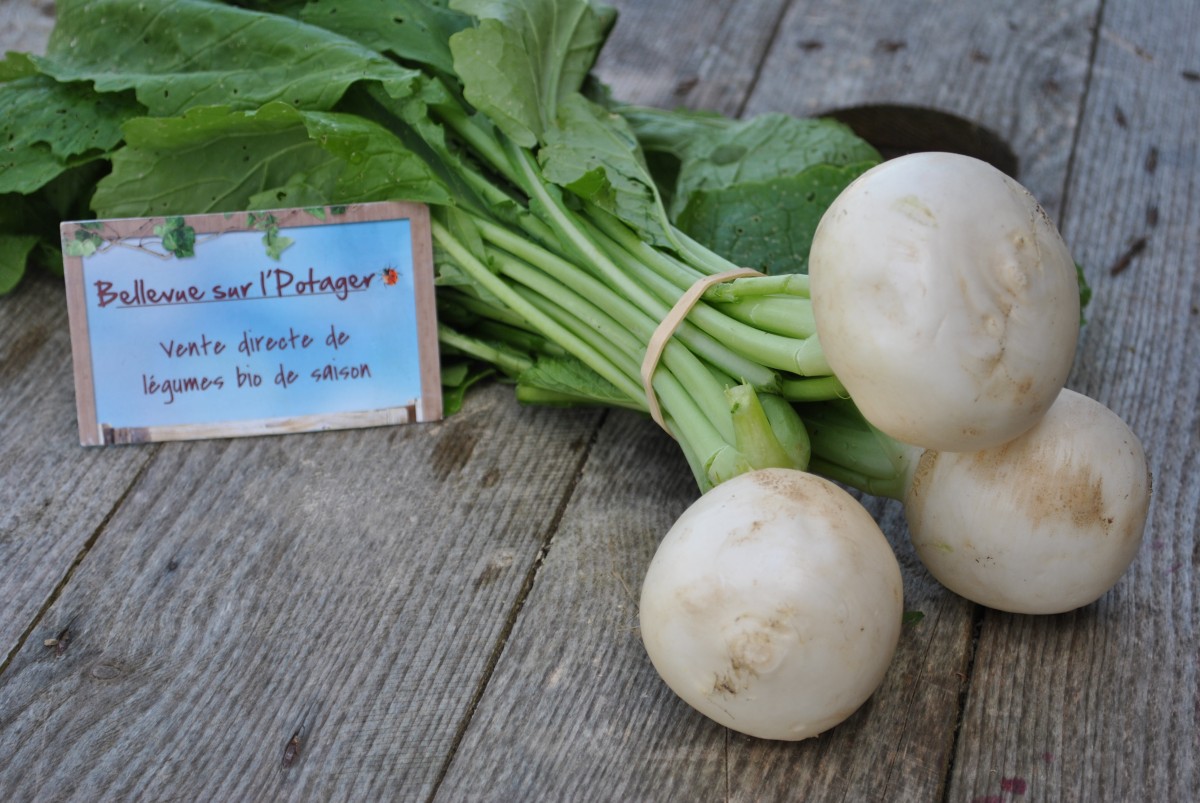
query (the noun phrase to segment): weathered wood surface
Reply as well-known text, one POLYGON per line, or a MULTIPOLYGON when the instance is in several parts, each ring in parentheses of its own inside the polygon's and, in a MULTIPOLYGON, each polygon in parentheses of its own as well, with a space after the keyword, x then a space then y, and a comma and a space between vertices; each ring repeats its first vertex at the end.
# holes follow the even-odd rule
POLYGON ((985 613, 964 709, 959 752, 949 790, 952 801, 1001 794, 1004 778, 1024 780, 1031 800, 1195 800, 1200 794, 1200 687, 1197 683, 1200 614, 1198 512, 1200 504, 1200 229, 1197 225, 1200 169, 1195 135, 1200 128, 1200 7, 1178 0, 1148 5, 1106 2, 1099 20, 1087 94, 1065 192, 1064 232, 1095 291, 1070 385, 1105 402, 1126 419, 1145 442, 1155 479, 1151 519, 1141 553, 1128 575, 1100 602, 1073 614, 1043 619, 985 613))
POLYGON ((0 476, 0 598, 4 615, 0 619, 0 661, 14 652, 31 626, 43 619, 43 610, 89 548, 140 472, 153 457, 154 450, 82 450, 78 444, 66 305, 62 284, 43 279, 26 283, 15 294, 3 300, 0 315, 0 476))
MULTIPOLYGON (((0 796, 5 799, 874 800, 899 801, 1190 800, 1200 788, 1200 695, 1197 691, 1197 531, 1200 382, 1200 189, 1194 134, 1200 126, 1200 10, 1183 0, 1146 8, 1132 0, 933 4, 750 1, 620 0, 621 19, 597 72, 630 102, 711 108, 735 115, 775 110, 804 114, 887 103, 929 107, 975 120, 1005 140, 1019 159, 1019 175, 1056 217, 1096 291, 1071 385, 1112 405, 1144 438, 1156 477, 1151 523, 1135 568, 1097 605, 1047 619, 997 614, 966 603, 933 583, 911 553, 897 506, 871 502, 905 569, 906 607, 926 617, 905 627, 896 659, 878 694, 834 732, 801 744, 763 743, 728 732, 692 712, 659 683, 637 639, 637 593, 657 539, 696 494, 674 445, 648 421, 628 414, 519 409, 499 386, 473 394, 466 412, 442 424, 245 440, 96 449, 77 446, 64 301, 55 281, 33 280, 0 303, 0 675, 0 796), (1146 243, 1121 270, 1110 270, 1143 237, 1146 243)), ((34 50, 47 33, 45 6, 0 0, 0 46, 34 50)))

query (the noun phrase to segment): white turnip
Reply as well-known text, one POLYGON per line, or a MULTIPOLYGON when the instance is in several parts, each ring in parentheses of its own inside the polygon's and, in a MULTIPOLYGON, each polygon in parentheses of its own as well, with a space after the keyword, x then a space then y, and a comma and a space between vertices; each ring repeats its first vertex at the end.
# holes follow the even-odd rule
POLYGON ((868 421, 897 441, 947 451, 973 451, 1006 442, 1030 428, 1049 407, 1064 384, 1074 357, 1080 313, 1077 269, 1055 226, 1025 188, 987 163, 961 155, 929 151, 887 161, 865 173, 842 192, 825 213, 815 233, 810 256, 811 295, 816 328, 827 361, 868 421))
POLYGON ((640 604, 641 635, 653 665, 670 688, 690 705, 717 722, 748 735, 771 739, 798 740, 819 734, 849 717, 878 688, 895 651, 902 621, 902 586, 899 565, 886 539, 867 511, 840 487, 814 475, 790 469, 764 469, 732 478, 704 494, 681 516, 662 541, 645 577, 640 604))
POLYGON ((911 537, 919 558, 942 584, 968 599, 1003 611, 1044 614, 1068 611, 1094 602, 1113 586, 1131 564, 1141 542, 1150 499, 1151 480, 1142 446, 1132 431, 1109 408, 1081 394, 1065 389, 1043 419, 1025 434, 1006 444, 972 453, 924 452, 913 464, 904 501, 911 537))

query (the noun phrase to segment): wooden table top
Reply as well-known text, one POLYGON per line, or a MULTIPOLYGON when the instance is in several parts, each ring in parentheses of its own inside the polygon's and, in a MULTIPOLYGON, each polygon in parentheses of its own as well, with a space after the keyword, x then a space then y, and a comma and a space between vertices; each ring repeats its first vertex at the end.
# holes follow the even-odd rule
MULTIPOLYGON (((98 448, 78 446, 66 308, 61 282, 37 275, 0 303, 0 798, 7 800, 569 800, 1188 801, 1200 795, 1200 572, 1200 163, 1200 6, 1188 0, 967 0, 955 4, 812 0, 619 0, 620 20, 596 70, 621 99, 644 104, 714 109, 734 116, 776 111, 805 115, 877 105, 938 110, 979 124, 950 132, 968 142, 1004 142, 1016 158, 1018 176, 1057 221, 1095 292, 1069 386, 1107 403, 1144 439, 1155 480, 1146 540, 1130 571, 1096 604, 1049 618, 1011 615, 975 606, 941 588, 917 562, 896 503, 869 502, 901 559, 907 608, 924 616, 904 627, 894 662, 879 692, 843 725, 799 744, 758 741, 720 728, 674 697, 653 671, 638 637, 637 593, 658 539, 698 492, 676 447, 649 419, 622 411, 525 409, 499 384, 474 390, 462 412, 441 423, 314 434, 98 448)), ((52 23, 52 3, 0 0, 0 48, 39 49, 52 23)), ((912 111, 885 109, 867 117, 914 148, 937 147, 943 134, 912 111)))

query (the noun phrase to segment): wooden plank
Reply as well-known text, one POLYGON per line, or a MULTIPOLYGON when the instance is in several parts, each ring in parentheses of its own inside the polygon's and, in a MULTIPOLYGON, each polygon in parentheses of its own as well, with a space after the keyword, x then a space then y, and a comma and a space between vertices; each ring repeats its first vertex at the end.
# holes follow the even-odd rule
POLYGON ((0 796, 10 799, 86 796, 233 799, 261 796, 306 798, 420 797, 436 778, 554 519, 599 415, 519 412, 504 387, 471 396, 469 412, 444 426, 209 443, 84 451, 74 440, 69 350, 61 286, 43 279, 0 301, 1 386, 0 449, 4 584, 7 644, 32 627, 22 650, 6 663, 0 691, 0 796), (34 617, 76 558, 83 561, 34 628, 34 617), (92 551, 61 537, 58 530, 96 539, 92 551), (119 498, 141 469, 141 481, 126 499, 119 498))
POLYGON ((951 800, 990 800, 1018 787, 1036 800, 1191 800, 1200 788, 1200 698, 1198 691, 1200 596, 1197 592, 1200 429, 1200 272, 1200 232, 1196 229, 1200 168, 1194 137, 1200 128, 1200 8, 1183 0, 1156 5, 1150 14, 1144 3, 1106 2, 1098 33, 1096 59, 1066 204, 1065 231, 1095 290, 1071 386, 1100 399, 1125 418, 1145 442, 1154 475, 1154 495, 1144 544, 1130 572, 1099 603, 1069 615, 1039 619, 988 614, 981 632, 951 789, 951 800))
POLYGON ((55 0, 0 0, 0 55, 10 51, 33 52, 43 52, 55 20, 55 0))
POLYGON ((638 636, 637 605, 641 578, 660 536, 696 493, 692 477, 673 442, 652 423, 631 414, 611 414, 540 571, 508 645, 439 792, 439 800, 579 800, 598 788, 611 800, 691 799, 710 790, 726 790, 723 731, 706 727, 656 679, 638 636), (646 765, 656 768, 654 774, 636 770, 646 765))
POLYGON ((85 450, 78 443, 69 332, 62 284, 46 275, 28 278, 12 295, 0 297, 0 567, 0 599, 4 599, 4 616, 0 618, 0 669, 23 641, 25 634, 72 570, 132 482, 154 454, 154 450, 85 450))
MULTIPOLYGON (((629 414, 610 415, 490 683, 437 796, 446 800, 584 799, 602 788, 607 799, 755 800, 812 799, 936 800, 953 735, 952 719, 967 670, 960 644, 970 637, 971 618, 964 602, 919 583, 910 558, 905 560, 906 605, 926 614, 920 624, 905 626, 899 651, 879 693, 855 715, 828 734, 802 743, 766 742, 734 734, 699 715, 672 694, 655 674, 638 636, 637 605, 641 581, 658 540, 697 493, 677 448, 652 423, 629 414)), ((885 532, 898 532, 895 505, 884 519, 885 532)))
POLYGON ((73 788, 104 799, 411 799, 428 795, 445 762, 538 557, 577 475, 601 412, 525 411, 513 403, 511 389, 497 385, 472 395, 464 412, 443 423, 305 435, 164 444, 60 596, 0 680, 0 799, 65 796, 73 788), (73 636, 62 651, 42 645, 69 621, 73 636))
POLYGON ((594 72, 606 83, 617 89, 616 97, 627 103, 666 108, 685 107, 711 110, 737 116, 745 103, 748 89, 756 79, 763 58, 775 36, 781 14, 787 6, 787 0, 718 0, 699 3, 688 0, 664 0, 648 3, 621 0, 606 3, 619 9, 616 31, 599 58, 594 72))
POLYGON ((744 111, 749 114, 775 110, 806 116, 874 104, 900 104, 950 113, 992 130, 1019 156, 1019 177, 1053 216, 1057 216, 1087 72, 1092 22, 1100 4, 1095 0, 1063 0, 1053 3, 1024 0, 1009 3, 901 4, 875 0, 850 5, 806 0, 792 3, 744 111))
MULTIPOLYGON (((873 506, 902 555, 909 606, 926 619, 905 629, 896 662, 876 699, 832 734, 800 745, 764 744, 732 735, 691 712, 656 680, 636 638, 636 594, 653 542, 695 494, 681 460, 652 424, 627 414, 610 414, 560 528, 556 519, 595 424, 594 414, 514 411, 502 387, 430 437, 376 431, 96 452, 151 457, 133 490, 107 521, 108 464, 68 465, 79 453, 11 442, 10 410, 47 406, 39 432, 73 433, 65 342, 65 315, 36 335, 10 322, 8 300, 0 300, 1 372, 23 361, 24 385, 0 381, 0 475, 52 479, 49 492, 0 485, 0 534, 10 521, 95 521, 98 542, 0 677, 0 790, 8 798, 88 796, 225 799, 442 797, 937 800, 949 761, 954 770, 945 799, 1188 799, 1197 787, 1196 482, 1198 284, 1194 204, 1196 80, 1195 12, 1178 1, 1174 15, 1106 5, 1094 84, 1069 185, 1069 145, 1086 77, 1089 7, 1080 3, 950 12, 793 3, 784 32, 728 23, 734 4, 626 3, 645 61, 614 83, 644 92, 640 102, 685 103, 736 112, 756 75, 759 82, 746 111, 780 109, 816 86, 827 105, 904 100, 973 115, 1012 135, 1024 162, 1022 177, 1053 210, 1066 213, 1066 232, 1099 291, 1073 383, 1113 404, 1147 438, 1158 475, 1153 529, 1134 573, 1105 601, 1080 613, 1044 619, 986 615, 971 660, 972 608, 935 587, 914 563, 895 505, 873 506), (759 73, 750 43, 772 42, 771 65, 786 46, 829 57, 828 72, 759 73), (952 715, 970 671, 974 672, 956 755, 952 715), (1148 244, 1114 277, 1105 272, 1143 236, 1148 244), (706 51, 734 61, 729 69, 704 68, 706 51), (557 532, 534 582, 540 547, 557 532), (70 621, 71 639, 44 647, 70 621), (816 34, 849 25, 845 40, 816 34), (503 643, 494 677, 475 703, 503 643), (1138 132, 1140 118, 1163 123, 1138 132)), ((0 582, 29 579, 36 555, 0 582)), ((749 19, 779 4, 737 4, 749 19)))

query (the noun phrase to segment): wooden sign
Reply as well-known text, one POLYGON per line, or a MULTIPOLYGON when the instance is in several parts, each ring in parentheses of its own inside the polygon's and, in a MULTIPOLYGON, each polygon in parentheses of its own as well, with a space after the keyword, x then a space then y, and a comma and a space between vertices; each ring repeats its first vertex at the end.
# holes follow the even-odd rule
POLYGON ((61 227, 81 444, 90 445, 240 436, 399 424, 440 419, 442 410, 428 208, 423 205, 387 202, 337 207, 64 223, 61 227))

